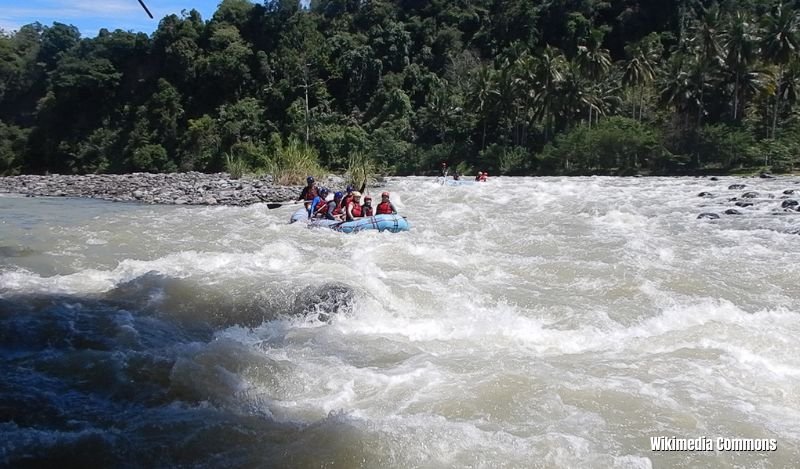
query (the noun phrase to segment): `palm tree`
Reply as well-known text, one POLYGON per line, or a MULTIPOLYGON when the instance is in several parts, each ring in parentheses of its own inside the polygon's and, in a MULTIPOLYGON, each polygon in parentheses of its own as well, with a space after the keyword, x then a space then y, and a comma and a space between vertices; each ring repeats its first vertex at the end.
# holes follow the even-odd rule
POLYGON ((676 52, 672 57, 667 69, 663 72, 660 93, 661 102, 673 106, 676 112, 684 117, 684 129, 689 129, 689 117, 693 112, 703 113, 702 94, 702 89, 705 85, 701 66, 694 56, 686 57, 676 52))
MULTIPOLYGON (((584 44, 578 46, 578 53, 576 57, 576 62, 579 70, 583 75, 596 83, 602 80, 608 72, 611 66, 611 60, 609 51, 601 47, 604 31, 595 29, 592 31, 584 44)), ((597 109, 596 106, 588 106, 588 123, 591 128, 593 110, 597 109)))
POLYGON ((451 92, 449 82, 445 79, 436 79, 435 86, 428 98, 425 106, 422 111, 424 115, 433 127, 437 128, 440 142, 445 144, 447 132, 452 126, 461 110, 455 98, 451 92))
POLYGON ((645 91, 656 79, 658 62, 661 58, 662 48, 659 37, 656 33, 652 33, 638 42, 625 47, 626 53, 631 59, 620 67, 622 71, 621 82, 622 86, 630 90, 633 95, 632 118, 637 120, 636 109, 637 100, 639 105, 639 113, 638 120, 641 121, 643 117, 645 104, 645 91))
POLYGON ((512 127, 516 122, 517 101, 521 94, 521 81, 517 76, 517 68, 515 64, 508 61, 504 61, 495 77, 496 93, 501 119, 505 121, 507 134, 511 134, 512 127))
POLYGON ((800 51, 800 46, 798 38, 798 24, 800 20, 797 13, 792 7, 779 3, 775 8, 772 15, 765 15, 762 33, 762 52, 766 59, 774 63, 778 66, 777 82, 771 129, 771 137, 775 138, 777 126, 777 121, 780 110, 785 68, 800 51))
POLYGON ((749 17, 742 11, 738 11, 730 17, 728 27, 723 33, 724 62, 728 73, 732 74, 734 79, 733 102, 732 116, 734 120, 739 120, 739 112, 742 86, 742 81, 750 71, 750 66, 755 60, 757 49, 757 38, 755 26, 749 17))
POLYGON ((481 150, 485 149, 488 114, 492 110, 499 95, 496 84, 496 71, 491 67, 484 64, 477 71, 473 76, 468 91, 468 99, 471 106, 481 118, 482 122, 482 129, 481 150))
POLYGON ((699 74, 699 80, 702 84, 699 88, 699 97, 700 105, 698 109, 697 120, 698 129, 702 124, 705 105, 704 92, 711 74, 721 65, 722 57, 722 50, 718 38, 719 34, 720 12, 717 3, 708 8, 701 7, 702 17, 695 21, 692 29, 693 33, 692 41, 695 57, 693 72, 699 74))
POLYGON ((531 62, 526 71, 526 79, 536 92, 534 98, 534 114, 545 122, 545 140, 548 140, 553 128, 553 121, 559 96, 559 84, 564 80, 564 73, 567 67, 567 62, 561 51, 548 45, 540 54, 537 60, 531 62))

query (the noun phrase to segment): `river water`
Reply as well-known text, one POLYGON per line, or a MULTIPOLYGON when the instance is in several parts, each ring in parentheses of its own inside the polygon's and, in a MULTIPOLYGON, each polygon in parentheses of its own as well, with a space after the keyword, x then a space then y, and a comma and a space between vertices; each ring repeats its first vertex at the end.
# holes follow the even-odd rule
POLYGON ((800 189, 800 179, 676 178, 496 178, 484 184, 462 187, 437 186, 428 178, 397 178, 387 181, 395 206, 413 224, 410 232, 345 234, 286 224, 294 208, 149 206, 84 200, 1 197, 0 206, 0 465, 20 467, 40 465, 258 467, 478 467, 798 467, 800 460, 800 213, 780 209, 784 189, 800 189), (651 437, 776 439, 778 450, 757 452, 652 452, 651 437), (742 215, 722 215, 747 189, 760 192, 754 206, 740 209, 742 215), (718 220, 696 219, 702 211, 721 214, 718 220), (748 185, 744 191, 727 189, 734 182, 748 185))

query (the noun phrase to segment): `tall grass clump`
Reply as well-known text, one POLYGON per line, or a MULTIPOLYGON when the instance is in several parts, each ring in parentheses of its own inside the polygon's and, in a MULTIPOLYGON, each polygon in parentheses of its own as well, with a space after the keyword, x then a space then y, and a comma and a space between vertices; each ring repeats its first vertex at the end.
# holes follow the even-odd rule
POLYGON ((310 175, 314 175, 318 176, 324 173, 324 169, 320 166, 318 152, 314 148, 304 145, 297 137, 291 136, 285 144, 278 146, 273 157, 270 165, 272 170, 275 183, 281 185, 304 185, 306 177, 310 175))
POLYGON ((361 152, 351 153, 348 159, 348 164, 345 175, 349 184, 356 188, 373 184, 377 181, 376 176, 380 171, 374 159, 361 152))
POLYGON ((226 170, 229 174, 232 179, 240 179, 243 175, 247 173, 249 168, 247 164, 241 157, 232 155, 226 152, 225 157, 225 166, 226 170))

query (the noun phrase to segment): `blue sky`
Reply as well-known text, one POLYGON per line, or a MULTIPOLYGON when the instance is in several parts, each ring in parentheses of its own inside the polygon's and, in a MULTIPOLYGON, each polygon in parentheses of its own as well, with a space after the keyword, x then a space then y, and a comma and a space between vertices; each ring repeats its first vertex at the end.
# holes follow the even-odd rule
POLYGON ((101 28, 130 30, 151 33, 156 29, 161 18, 174 13, 180 15, 181 10, 190 10, 194 8, 200 12, 204 20, 208 20, 217 8, 221 0, 143 0, 155 19, 151 20, 136 0, 0 0, 0 28, 9 31, 16 30, 22 25, 38 21, 44 25, 50 25, 55 21, 76 26, 80 30, 82 37, 95 37, 101 28))

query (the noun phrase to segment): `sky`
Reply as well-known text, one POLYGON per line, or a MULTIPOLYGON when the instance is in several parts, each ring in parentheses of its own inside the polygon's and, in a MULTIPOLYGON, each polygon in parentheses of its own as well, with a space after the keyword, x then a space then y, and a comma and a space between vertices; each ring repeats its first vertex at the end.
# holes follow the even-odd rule
POLYGON ((54 21, 77 26, 83 37, 95 37, 101 28, 130 30, 151 34, 157 27, 159 22, 163 17, 173 13, 180 15, 181 11, 195 9, 200 12, 203 20, 208 20, 212 16, 221 0, 143 0, 155 19, 150 19, 137 0, 0 0, 0 29, 13 32, 23 25, 38 22, 49 27, 54 21))

